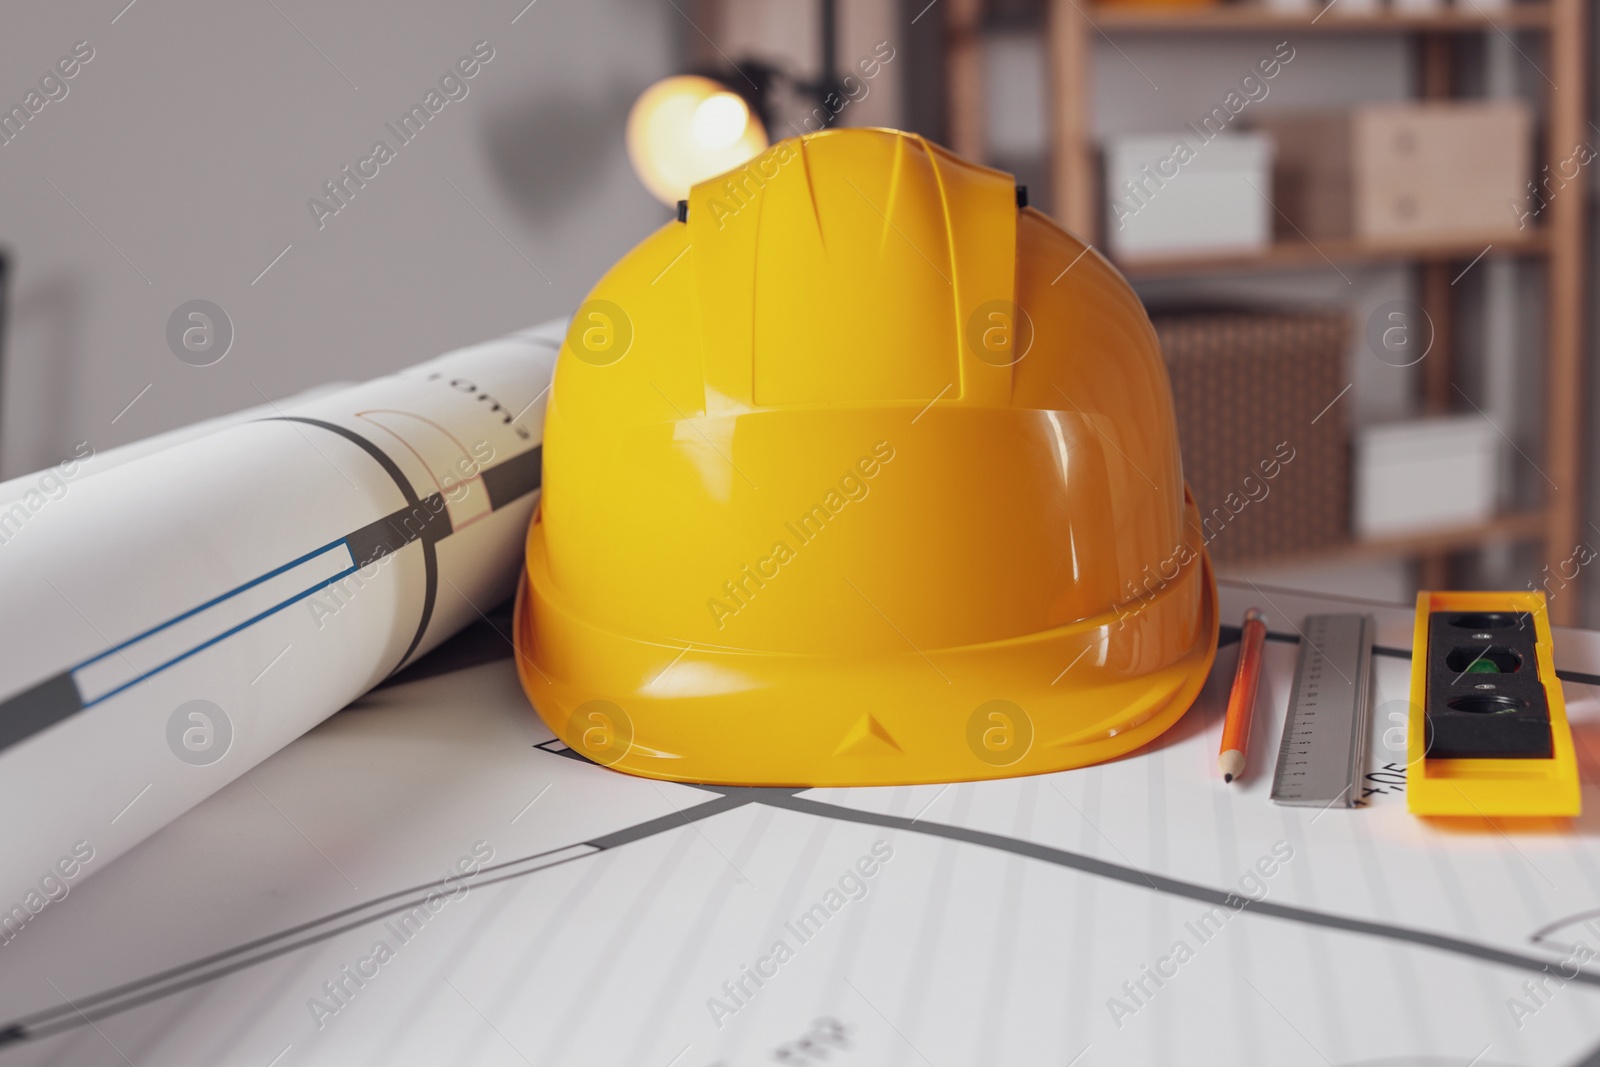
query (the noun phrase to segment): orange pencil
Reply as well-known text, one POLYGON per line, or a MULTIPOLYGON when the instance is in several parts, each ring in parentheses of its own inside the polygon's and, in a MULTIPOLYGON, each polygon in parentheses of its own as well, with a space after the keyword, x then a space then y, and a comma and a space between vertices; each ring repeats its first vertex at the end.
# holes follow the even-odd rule
POLYGON ((1241 633, 1239 658, 1225 718, 1218 764, 1227 783, 1242 775, 1246 764, 1247 745, 1260 678, 1263 646, 1267 628, 1265 613, 1252 607, 1246 613, 1241 633))

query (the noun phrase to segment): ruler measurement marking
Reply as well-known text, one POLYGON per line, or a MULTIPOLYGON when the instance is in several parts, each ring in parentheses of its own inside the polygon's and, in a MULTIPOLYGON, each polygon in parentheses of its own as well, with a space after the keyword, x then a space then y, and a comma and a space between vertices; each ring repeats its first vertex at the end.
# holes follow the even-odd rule
POLYGON ((1290 704, 1275 770, 1272 799, 1279 803, 1330 806, 1358 794, 1352 785, 1359 776, 1370 696, 1371 619, 1362 615, 1311 615, 1305 621, 1290 704), (1338 679, 1329 674, 1330 666, 1339 673, 1338 679))

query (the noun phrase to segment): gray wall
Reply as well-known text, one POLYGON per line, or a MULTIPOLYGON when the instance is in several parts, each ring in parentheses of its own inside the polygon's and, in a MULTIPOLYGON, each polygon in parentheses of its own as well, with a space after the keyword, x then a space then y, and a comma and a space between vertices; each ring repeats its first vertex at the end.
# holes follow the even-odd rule
POLYGON ((8 6, 0 21, 0 106, 9 111, 77 41, 88 41, 95 54, 0 152, 0 241, 14 256, 13 313, 0 435, 0 474, 12 475, 53 463, 81 440, 99 449, 332 380, 362 379, 571 310, 607 266, 669 215, 644 192, 628 168, 621 134, 633 96, 674 66, 683 20, 670 5, 642 0, 539 0, 518 17, 526 0, 319 4, 304 0, 219 4, 188 0, 112 1, 8 6), (346 166, 370 155, 375 140, 400 143, 387 129, 481 39, 494 57, 342 209, 319 229, 306 203, 346 166), (220 305, 236 335, 227 357, 209 367, 188 366, 168 349, 167 321, 178 305, 198 297, 220 305))

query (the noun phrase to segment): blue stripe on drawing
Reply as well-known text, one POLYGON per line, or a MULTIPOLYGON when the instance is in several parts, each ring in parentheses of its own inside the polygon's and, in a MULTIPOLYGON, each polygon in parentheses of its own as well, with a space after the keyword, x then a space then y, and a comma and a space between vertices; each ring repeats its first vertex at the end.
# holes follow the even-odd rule
MULTIPOLYGON (((336 574, 294 595, 150 670, 82 705, 83 709, 88 709, 157 674, 187 659, 227 638, 356 572, 358 568, 351 566, 336 574)), ((315 556, 345 544, 341 540, 280 568, 198 608, 194 609, 135 638, 116 647, 113 652, 218 602, 236 594, 315 556)), ((105 653, 72 669, 73 673, 109 654, 105 653)))
POLYGON ((73 673, 114 654, 148 637, 210 608, 274 577, 338 547, 343 546, 349 551, 346 538, 340 538, 270 571, 162 623, 156 625, 71 668, 68 673, 73 673))

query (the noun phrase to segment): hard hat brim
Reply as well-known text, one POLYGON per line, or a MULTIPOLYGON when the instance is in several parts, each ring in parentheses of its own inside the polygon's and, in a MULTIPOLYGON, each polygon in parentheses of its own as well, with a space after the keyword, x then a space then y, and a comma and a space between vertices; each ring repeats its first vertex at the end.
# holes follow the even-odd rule
POLYGON ((519 590, 514 635, 520 681, 543 722, 568 746, 604 765, 643 777, 703 784, 800 787, 893 785, 976 780, 1059 771, 1113 759, 1151 742, 1174 724, 1193 703, 1208 677, 1218 644, 1217 590, 1192 500, 1185 500, 1185 527, 1193 543, 1174 577, 1161 576, 1109 612, 1047 631, 966 647, 846 656, 802 655, 653 641, 597 627, 565 602, 549 578, 539 520, 529 532, 526 576, 519 590))

